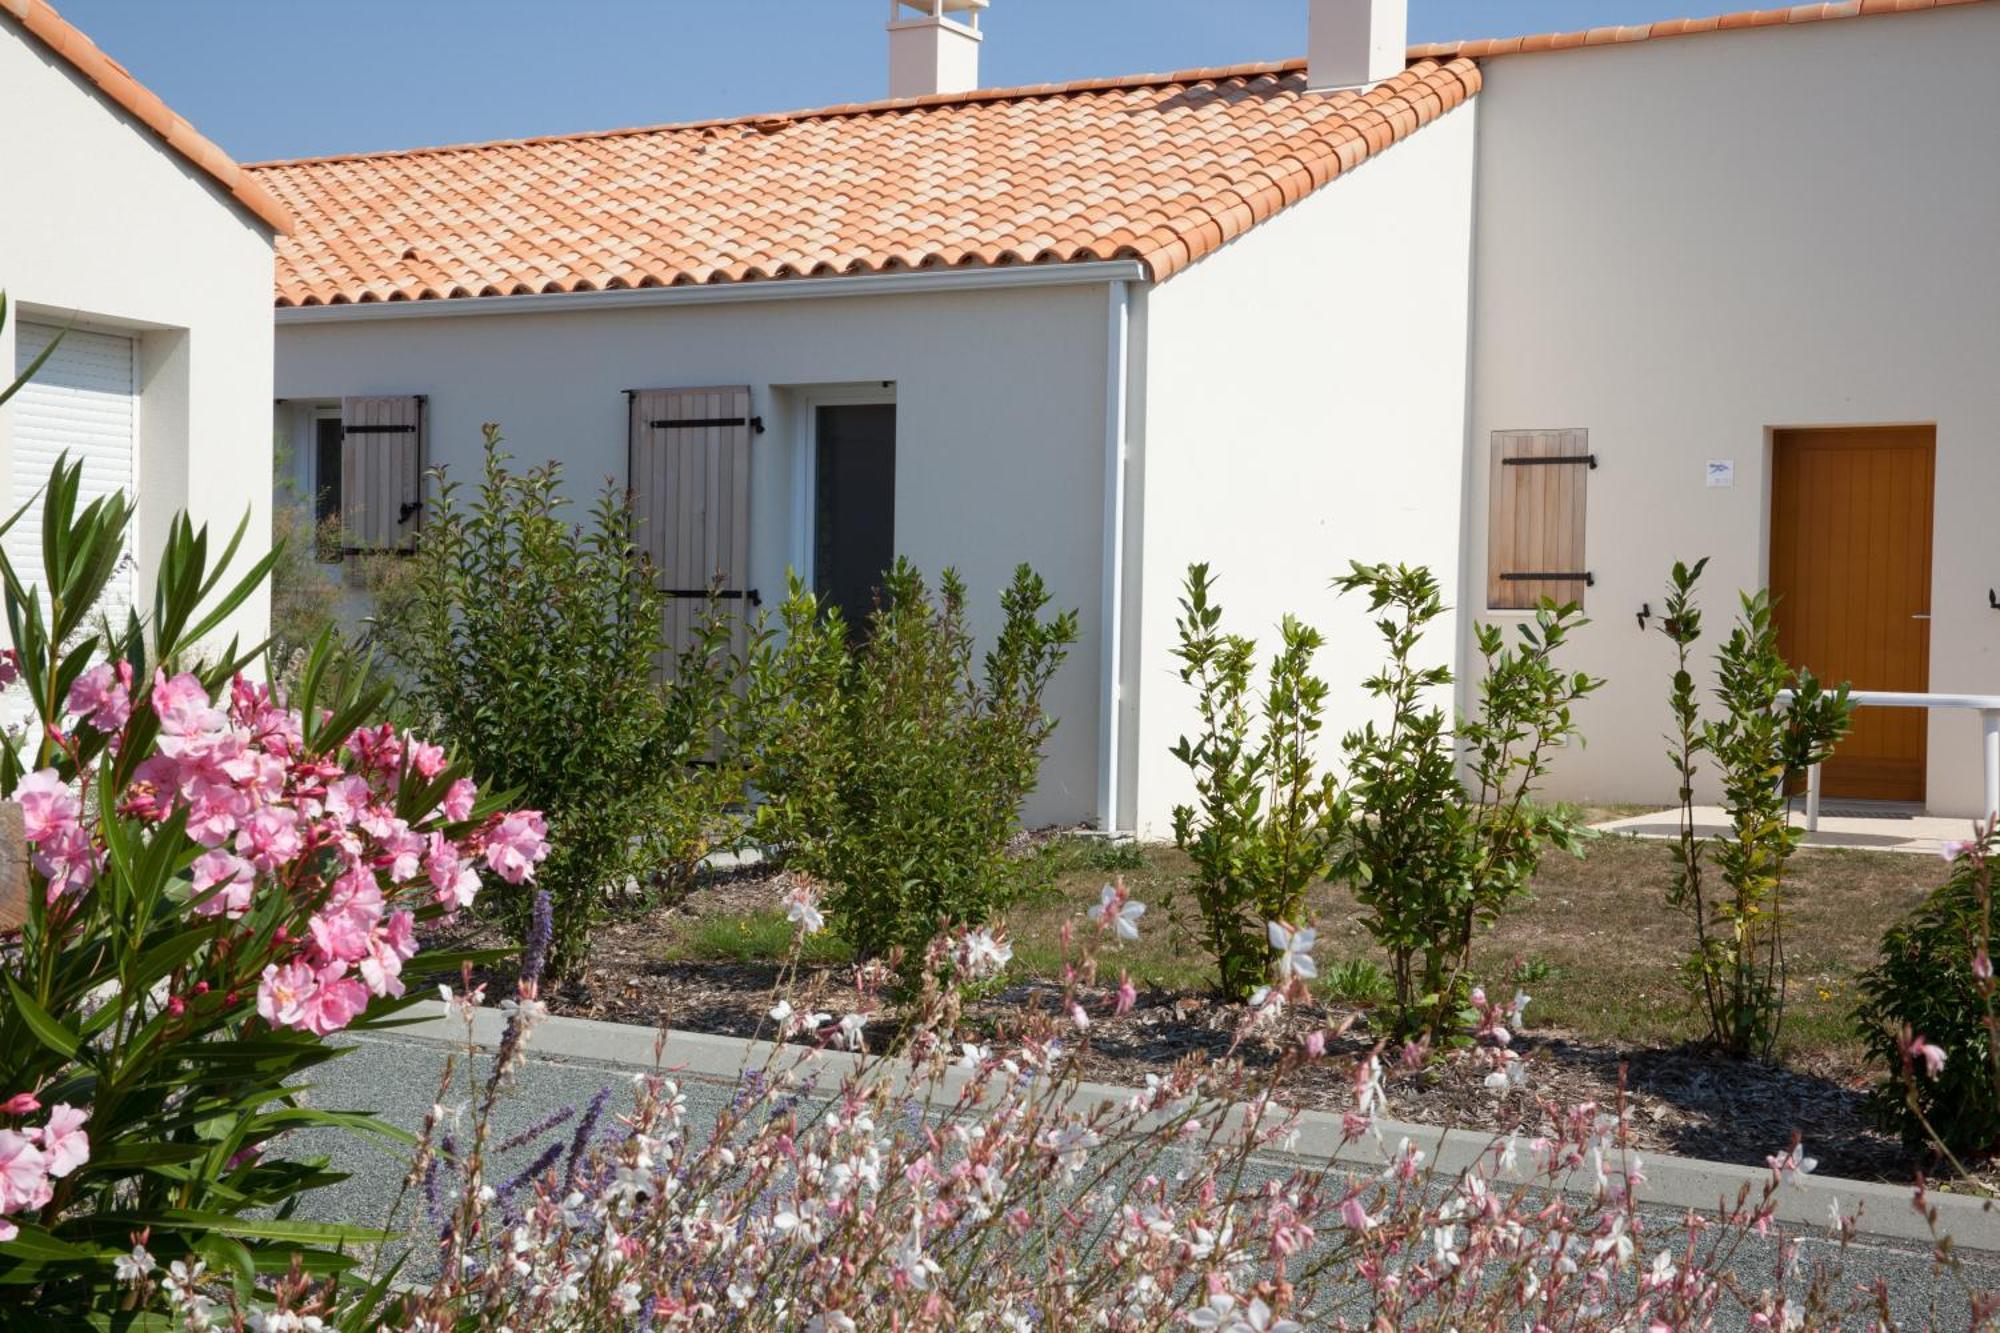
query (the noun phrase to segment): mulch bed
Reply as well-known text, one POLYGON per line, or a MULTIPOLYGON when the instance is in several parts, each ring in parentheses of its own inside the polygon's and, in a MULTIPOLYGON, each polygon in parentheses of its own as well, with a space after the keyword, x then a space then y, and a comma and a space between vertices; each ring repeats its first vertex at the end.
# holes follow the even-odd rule
MULTIPOLYGON (((1524 1085, 1500 1094, 1482 1085, 1490 1066, 1460 1054, 1412 1071, 1385 1054, 1389 1117, 1485 1132, 1538 1132, 1545 1105, 1615 1104, 1623 1092, 1635 1147, 1641 1150, 1756 1166, 1800 1136, 1825 1175, 1907 1183, 1921 1165, 1865 1119, 1861 1104, 1866 1083, 1855 1069, 1798 1069, 1730 1059, 1706 1047, 1646 1048, 1592 1040, 1576 1032, 1530 1026, 1513 1043, 1528 1067, 1524 1085)), ((586 973, 543 996, 555 1014, 744 1037, 772 1035, 767 1012, 781 970, 774 964, 662 960, 661 939, 678 914, 752 911, 778 902, 774 877, 745 872, 700 889, 687 903, 613 920, 594 933, 586 973)), ((1133 1085, 1178 1059, 1226 1056, 1242 1020, 1242 1010, 1202 994, 1154 989, 1123 1017, 1113 1016, 1108 990, 1088 1006, 1093 1019, 1084 1065, 1086 1077, 1098 1082, 1133 1085)), ((1301 1005, 1287 1014, 1281 1027, 1240 1044, 1236 1054, 1252 1063, 1266 1062, 1313 1030, 1355 1020, 1347 1035, 1329 1044, 1329 1053, 1359 1055, 1374 1047, 1364 1010, 1301 1005)), ((1288 1102, 1338 1113, 1353 1106, 1347 1060, 1331 1060, 1289 1078, 1288 1102)), ((966 1015, 976 1030, 1017 1018, 1028 1007, 1060 1008, 1060 987, 1028 980, 978 1002, 966 1015)), ((795 982, 793 1004, 839 1015, 854 1006, 852 967, 803 967, 795 982)), ((452 932, 452 945, 497 943, 485 929, 468 925, 452 932)), ((869 1025, 870 1047, 879 1048, 892 1034, 894 1015, 885 1013, 869 1025)))

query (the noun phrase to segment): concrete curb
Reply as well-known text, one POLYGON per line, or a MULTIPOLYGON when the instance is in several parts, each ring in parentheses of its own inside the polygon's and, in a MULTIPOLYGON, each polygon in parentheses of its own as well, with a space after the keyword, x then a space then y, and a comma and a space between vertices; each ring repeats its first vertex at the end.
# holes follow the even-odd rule
MULTIPOLYGON (((934 1104, 951 1106, 970 1075, 953 1068, 939 1082, 917 1078, 906 1062, 700 1033, 553 1016, 537 1027, 529 1047, 536 1057, 587 1061, 637 1070, 659 1067, 679 1078, 732 1086, 746 1068, 763 1068, 779 1050, 823 1071, 835 1083, 865 1066, 909 1082, 934 1104)), ((1262 1154, 1274 1163, 1317 1169, 1380 1170, 1387 1158, 1382 1146, 1406 1138, 1426 1153, 1426 1164, 1452 1177, 1492 1152, 1498 1139, 1492 1134, 1381 1120, 1381 1140, 1343 1141, 1340 1115, 1307 1109, 1300 1113, 1300 1133, 1289 1151, 1262 1154)), ((1830 1209, 1851 1215, 1859 1208, 1858 1236, 1927 1244, 1933 1239, 1925 1219, 1913 1209, 1911 1187, 1813 1175, 1779 1191, 1775 1218, 1791 1231, 1830 1237, 1830 1209)), ((1649 1207, 1710 1212, 1733 1207, 1742 1191, 1757 1199, 1771 1175, 1767 1169, 1643 1152, 1645 1181, 1636 1190, 1638 1202, 1649 1207)), ((1938 1228, 1960 1249, 2000 1252, 2000 1201, 1932 1192, 1928 1200, 1938 1215, 1938 1228)), ((393 1035, 446 1044, 462 1044, 465 1028, 435 1001, 416 1004, 407 1013, 420 1021, 395 1030, 393 1035)), ((475 1015, 474 1038, 485 1049, 498 1043, 506 1018, 498 1009, 484 1008, 475 1015)), ((1131 1090, 1086 1082, 1075 1093, 1080 1105, 1125 1101, 1131 1090)), ((1565 1179, 1563 1188, 1586 1193, 1593 1182, 1585 1171, 1565 1179)), ((1495 1172, 1495 1179, 1537 1184, 1528 1174, 1495 1172)))

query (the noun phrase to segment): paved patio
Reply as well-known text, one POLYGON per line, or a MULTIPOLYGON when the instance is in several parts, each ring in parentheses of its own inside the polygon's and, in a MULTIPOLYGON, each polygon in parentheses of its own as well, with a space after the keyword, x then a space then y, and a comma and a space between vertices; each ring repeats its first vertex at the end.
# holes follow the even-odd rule
MULTIPOLYGON (((1966 818, 1930 816, 1904 806, 1830 803, 1823 805, 1818 830, 1805 838, 1806 846, 1903 852, 1942 855, 1946 845, 1970 838, 1973 820, 1966 818)), ((1679 811, 1671 808, 1594 824, 1597 831, 1625 833, 1640 837, 1669 839, 1679 836, 1679 811)), ((1730 830, 1728 815, 1720 806, 1696 806, 1694 812, 1697 832, 1704 838, 1727 834, 1730 830)), ((1803 802, 1794 801, 1790 817, 1793 827, 1805 828, 1803 802)))

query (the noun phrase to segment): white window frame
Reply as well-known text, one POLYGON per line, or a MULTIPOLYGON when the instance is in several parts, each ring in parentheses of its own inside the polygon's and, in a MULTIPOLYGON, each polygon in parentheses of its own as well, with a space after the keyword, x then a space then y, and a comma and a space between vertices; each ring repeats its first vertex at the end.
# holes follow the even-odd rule
POLYGON ((798 392, 794 439, 794 498, 791 540, 793 568, 807 589, 815 586, 816 577, 814 565, 817 468, 817 413, 821 406, 895 405, 898 399, 894 381, 880 381, 871 383, 816 386, 798 392))

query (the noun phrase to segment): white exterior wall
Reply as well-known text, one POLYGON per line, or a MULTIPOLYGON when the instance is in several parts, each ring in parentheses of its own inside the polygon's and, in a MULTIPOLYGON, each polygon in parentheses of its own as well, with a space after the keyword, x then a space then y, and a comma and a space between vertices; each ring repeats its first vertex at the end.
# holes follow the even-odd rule
MULTIPOLYGON (((268 227, 234 203, 219 185, 102 96, 63 61, 6 20, 0 23, 0 177, 7 201, 0 211, 0 286, 10 297, 10 322, 0 334, 0 382, 12 380, 15 333, 23 319, 131 335, 139 340, 138 545, 142 595, 147 597, 169 523, 182 508, 209 526, 218 546, 248 514, 250 526, 240 564, 246 566, 269 545, 271 493, 272 245, 268 227)), ((221 631, 254 644, 267 630, 268 596, 248 600, 221 631)), ((11 468, 9 409, 0 407, 0 468, 11 468)))
MULTIPOLYGON (((1727 632, 1737 589, 1760 586, 1767 575, 1770 432, 1774 427, 1935 422, 1937 435, 1930 689, 2000 693, 2000 613, 1987 608, 1987 589, 2000 579, 2000 253, 2000 91, 1988 69, 2000 42, 2000 6, 1982 6, 1487 60, 1481 96, 1468 589, 1485 587, 1487 442, 1493 429, 1586 427, 1601 467, 1589 476, 1587 535, 1590 625, 1567 660, 1610 681, 1578 714, 1589 744, 1561 759, 1553 793, 1579 799, 1669 802, 1673 786, 1662 751, 1670 648, 1656 632, 1639 633, 1633 614, 1649 601, 1656 612, 1672 560, 1712 556, 1705 582, 1710 648, 1727 632), (1708 459, 1734 459, 1734 488, 1705 487, 1708 459)), ((1937 712, 1930 721, 1928 791, 1933 811, 1969 815, 1981 801, 1976 717, 1937 712)))
MULTIPOLYGON (((1332 687, 1323 751, 1337 759, 1339 737, 1370 714, 1359 684, 1380 662, 1378 641, 1358 600, 1340 598, 1328 585, 1355 560, 1427 564, 1455 602, 1461 562, 1461 503, 1475 126, 1480 102, 1474 100, 1150 292, 1144 318, 1143 446, 1131 471, 1144 508, 1128 529, 1127 561, 1139 611, 1127 633, 1125 798, 1143 835, 1166 836, 1173 806, 1192 794, 1191 780, 1168 749, 1194 726, 1194 695, 1178 678, 1176 621, 1184 574, 1193 561, 1211 564, 1228 629, 1258 636, 1260 681, 1285 612, 1296 614, 1329 637, 1318 667, 1332 687)), ((1439 661, 1453 654, 1455 620, 1445 619, 1433 639, 1439 661)))
MULTIPOLYGON (((1105 287, 1096 284, 748 303, 286 323, 278 329, 277 394, 298 402, 371 394, 426 394, 428 459, 468 483, 479 475, 482 421, 498 421, 519 465, 561 460, 573 495, 583 497, 606 477, 627 482, 627 389, 747 384, 768 431, 752 441, 751 585, 773 606, 805 550, 799 463, 814 385, 878 394, 889 381, 897 408, 896 547, 932 577, 950 563, 965 577, 983 650, 998 627, 998 598, 1016 563, 1026 560, 1047 580, 1055 607, 1081 610, 1081 637, 1049 688, 1047 702, 1061 721, 1024 817, 1031 824, 1093 820, 1095 801, 1106 345, 1105 287)), ((302 430, 292 456, 302 463, 310 453, 302 430)))

